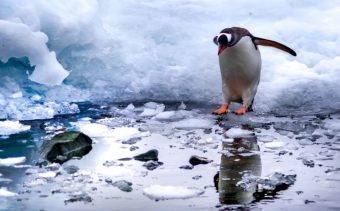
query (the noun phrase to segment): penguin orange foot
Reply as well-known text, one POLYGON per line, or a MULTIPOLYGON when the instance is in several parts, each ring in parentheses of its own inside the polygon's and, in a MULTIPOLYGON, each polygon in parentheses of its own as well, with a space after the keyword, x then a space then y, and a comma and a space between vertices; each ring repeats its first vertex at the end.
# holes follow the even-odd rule
POLYGON ((234 111, 235 114, 238 115, 242 115, 246 113, 247 109, 245 106, 242 106, 242 107, 234 111))
POLYGON ((220 108, 212 112, 212 114, 219 115, 220 115, 224 114, 228 112, 228 106, 224 104, 220 107, 220 108))

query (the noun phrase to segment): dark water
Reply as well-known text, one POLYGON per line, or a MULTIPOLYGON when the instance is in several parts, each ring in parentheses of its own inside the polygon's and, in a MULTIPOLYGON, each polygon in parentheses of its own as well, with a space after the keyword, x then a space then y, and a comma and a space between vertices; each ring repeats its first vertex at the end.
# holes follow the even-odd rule
POLYGON ((102 106, 87 104, 80 104, 81 114, 59 116, 49 120, 26 121, 22 124, 32 125, 30 131, 5 137, 0 140, 0 158, 26 156, 25 163, 15 166, 0 166, 0 172, 5 180, 0 180, 0 186, 18 194, 12 197, 0 197, 0 209, 7 210, 180 210, 232 210, 236 209, 265 210, 340 210, 340 155, 339 114, 276 115, 249 113, 241 117, 229 114, 220 118, 209 114, 215 107, 208 105, 187 104, 186 110, 175 110, 180 103, 169 103, 165 105, 165 111, 173 111, 177 114, 169 118, 157 118, 153 116, 139 116, 145 109, 142 103, 136 103, 133 110, 124 110, 126 105, 110 105, 102 106), (43 142, 62 130, 76 130, 87 131, 94 142, 92 151, 80 159, 73 159, 61 165, 51 164, 39 167, 43 160, 39 152, 43 142), (296 183, 278 191, 259 193, 256 185, 252 184, 245 190, 235 185, 247 176, 264 177, 274 172, 296 175, 296 183), (205 192, 185 199, 156 200, 145 195, 145 188, 154 185, 163 185, 193 187, 205 192), (158 159, 164 164, 151 171, 143 167, 144 162, 124 158, 130 158, 151 149, 157 149, 159 153, 158 159), (179 168, 183 166, 190 166, 189 160, 192 155, 201 156, 213 161, 207 164, 195 166, 191 169, 179 168), (132 183, 132 191, 128 192, 122 190, 111 184, 119 180, 125 180, 132 183), (252 133, 242 133, 233 139, 224 132, 236 127, 252 133), (100 130, 97 123, 106 124, 108 129, 114 128, 121 133, 113 135, 100 130), (137 129, 141 134, 134 142, 125 134, 133 132, 131 128, 137 129), (70 168, 77 168, 76 172, 68 172, 70 168), (192 122, 182 122, 193 118, 192 122))

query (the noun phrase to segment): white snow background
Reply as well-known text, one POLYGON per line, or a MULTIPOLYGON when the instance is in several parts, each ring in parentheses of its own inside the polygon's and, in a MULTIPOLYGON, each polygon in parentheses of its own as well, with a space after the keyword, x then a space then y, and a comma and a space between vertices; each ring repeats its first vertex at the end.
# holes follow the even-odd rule
POLYGON ((317 1, 307 0, 297 1, 291 0, 263 1, 185 0, 162 1, 158 0, 126 0, 122 1, 88 0, 51 0, 47 1, 33 0, 0 0, 0 118, 25 119, 44 118, 45 109, 49 111, 47 117, 56 114, 55 107, 67 114, 69 107, 71 113, 78 109, 71 102, 90 100, 94 102, 101 101, 130 101, 147 99, 168 100, 184 100, 217 103, 221 102, 220 77, 217 54, 217 48, 212 41, 213 37, 226 27, 239 26, 247 28, 253 35, 277 41, 289 46, 297 52, 297 58, 273 48, 260 47, 263 62, 261 80, 255 100, 255 111, 266 112, 288 108, 314 112, 324 109, 331 111, 340 109, 340 31, 338 26, 340 18, 340 1, 317 1), (26 57, 30 64, 24 59, 12 59, 26 57))

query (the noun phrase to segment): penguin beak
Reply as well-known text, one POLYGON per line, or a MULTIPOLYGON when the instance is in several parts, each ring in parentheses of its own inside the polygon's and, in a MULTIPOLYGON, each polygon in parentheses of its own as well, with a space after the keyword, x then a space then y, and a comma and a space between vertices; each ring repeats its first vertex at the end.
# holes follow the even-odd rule
POLYGON ((218 55, 220 55, 227 47, 227 45, 219 45, 218 51, 218 55))

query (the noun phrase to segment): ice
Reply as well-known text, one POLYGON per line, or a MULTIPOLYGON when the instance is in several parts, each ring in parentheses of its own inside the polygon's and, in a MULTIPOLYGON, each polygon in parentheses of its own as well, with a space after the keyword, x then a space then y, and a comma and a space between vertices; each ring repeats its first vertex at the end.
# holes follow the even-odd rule
POLYGON ((17 164, 24 163, 26 161, 26 157, 12 157, 8 158, 0 158, 0 166, 12 166, 17 164))
POLYGON ((18 121, 13 121, 7 120, 5 121, 0 121, 0 135, 8 136, 9 135, 18 133, 30 130, 31 126, 22 124, 18 121))
POLYGON ((31 65, 35 66, 35 71, 28 77, 33 81, 43 84, 48 85, 60 85, 63 81, 70 73, 64 69, 61 64, 57 61, 55 52, 50 52, 46 44, 48 42, 48 38, 45 33, 39 32, 33 32, 30 27, 23 23, 0 20, 0 61, 6 62, 12 57, 20 58, 24 57, 28 57, 30 61, 31 65))
POLYGON ((187 119, 186 119, 173 123, 173 127, 179 129, 188 129, 186 130, 193 129, 206 129, 210 128, 214 125, 214 121, 209 119, 191 118, 187 119))
POLYGON ((196 197, 203 194, 204 192, 203 190, 196 188, 192 187, 176 186, 156 185, 153 185, 151 186, 143 189, 143 193, 148 197, 151 199, 158 200, 179 199, 185 199, 189 198, 196 197))
POLYGON ((237 138, 253 136, 254 135, 254 131, 244 130, 240 128, 232 128, 227 131, 226 131, 225 135, 230 138, 237 138))
POLYGON ((6 190, 8 189, 4 187, 0 187, 0 197, 10 197, 18 195, 17 194, 13 192, 6 190))
POLYGON ((286 147, 286 143, 281 141, 275 140, 273 142, 269 142, 264 144, 265 147, 269 149, 273 149, 275 150, 283 148, 285 145, 286 147))
POLYGON ((165 105, 164 104, 160 104, 152 102, 149 102, 144 105, 144 109, 142 113, 139 115, 142 117, 151 117, 156 115, 164 111, 165 107, 165 105))
POLYGON ((117 127, 113 129, 112 129, 105 125, 96 123, 82 122, 78 122, 75 124, 77 129, 87 135, 93 138, 103 138, 106 140, 116 141, 121 140, 127 140, 131 138, 148 136, 150 134, 147 132, 140 132, 137 128, 131 127, 117 127))
POLYGON ((40 173, 39 172, 38 177, 45 178, 52 178, 56 177, 57 173, 53 171, 48 171, 46 172, 40 173))
POLYGON ((159 113, 155 116, 156 121, 157 120, 169 120, 175 118, 176 112, 174 111, 167 111, 159 113))
MULTIPOLYGON (((265 6, 241 0, 231 5, 223 1, 213 2, 205 0, 184 2, 179 0, 165 2, 82 0, 62 2, 54 0, 44 2, 27 0, 4 0, 0 1, 1 14, 0 53, 1 61, 6 62, 8 58, 19 57, 27 57, 30 64, 21 61, 2 63, 0 67, 1 75, 7 75, 18 83, 20 89, 6 96, 0 89, 0 113, 5 119, 7 112, 1 112, 9 102, 22 98, 36 102, 32 96, 37 95, 42 96, 38 101, 69 102, 92 101, 126 102, 130 101, 162 100, 216 103, 220 103, 221 97, 220 76, 216 52, 218 48, 212 43, 212 39, 223 27, 240 26, 248 28, 254 35, 278 41, 291 47, 297 51, 298 57, 292 57, 272 48, 260 47, 263 63, 261 79, 254 103, 255 110, 263 112, 272 111, 287 113, 287 108, 300 111, 317 112, 322 109, 335 110, 339 108, 340 69, 339 31, 334 28, 337 24, 339 15, 338 8, 329 2, 321 1, 312 4, 266 1, 265 6), (70 73, 64 84, 54 87, 48 87, 28 81, 27 71, 30 79, 46 84, 59 84, 70 73), (225 14, 225 7, 229 7, 229 12, 225 14), (137 42, 131 42, 131 34, 137 42), (314 46, 316 36, 319 42, 314 46), (221 19, 228 20, 221 24, 221 19)), ((146 110, 144 115, 153 115, 155 110, 146 110)), ((18 118, 32 116, 14 115, 18 118)))

